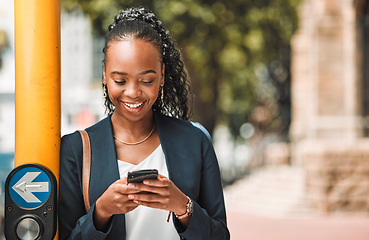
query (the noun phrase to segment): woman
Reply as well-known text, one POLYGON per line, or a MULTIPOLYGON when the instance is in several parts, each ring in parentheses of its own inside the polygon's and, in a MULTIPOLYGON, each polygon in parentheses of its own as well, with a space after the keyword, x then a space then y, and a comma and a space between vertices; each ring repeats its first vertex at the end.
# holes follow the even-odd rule
POLYGON ((154 14, 142 8, 131 8, 118 14, 109 28, 104 49, 103 74, 103 88, 108 117, 87 129, 91 144, 91 173, 89 195, 91 208, 86 212, 83 200, 82 187, 82 141, 79 133, 74 133, 63 137, 61 147, 59 211, 59 231, 60 239, 200 239, 229 239, 223 196, 218 164, 208 133, 202 127, 187 121, 190 114, 187 97, 188 93, 187 79, 179 53, 168 33, 154 14), (142 169, 158 169, 158 179, 146 180, 142 183, 127 183, 127 172, 142 169), (168 211, 173 220, 167 222, 168 211))

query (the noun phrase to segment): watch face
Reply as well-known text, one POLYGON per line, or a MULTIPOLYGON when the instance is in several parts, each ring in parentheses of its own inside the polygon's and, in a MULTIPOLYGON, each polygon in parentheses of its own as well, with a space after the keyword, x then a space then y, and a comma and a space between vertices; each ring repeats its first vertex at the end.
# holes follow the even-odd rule
POLYGON ((193 212, 193 202, 191 201, 190 200, 188 208, 188 211, 191 215, 193 212))

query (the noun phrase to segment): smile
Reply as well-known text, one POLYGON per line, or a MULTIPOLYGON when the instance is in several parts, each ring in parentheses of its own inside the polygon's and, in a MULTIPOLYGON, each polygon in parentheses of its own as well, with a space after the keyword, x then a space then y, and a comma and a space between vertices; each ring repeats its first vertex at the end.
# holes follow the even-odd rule
POLYGON ((123 104, 130 108, 134 109, 140 107, 143 103, 143 102, 131 104, 123 102, 125 103, 123 104))

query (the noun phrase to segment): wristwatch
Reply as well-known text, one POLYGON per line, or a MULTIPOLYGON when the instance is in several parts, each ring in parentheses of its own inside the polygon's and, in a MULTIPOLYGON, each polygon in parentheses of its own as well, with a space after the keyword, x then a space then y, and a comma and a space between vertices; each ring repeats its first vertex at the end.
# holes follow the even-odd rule
POLYGON ((183 214, 179 215, 175 214, 176 218, 178 219, 182 219, 192 215, 193 213, 193 203, 191 199, 187 196, 185 196, 189 199, 188 200, 186 204, 186 212, 183 214))

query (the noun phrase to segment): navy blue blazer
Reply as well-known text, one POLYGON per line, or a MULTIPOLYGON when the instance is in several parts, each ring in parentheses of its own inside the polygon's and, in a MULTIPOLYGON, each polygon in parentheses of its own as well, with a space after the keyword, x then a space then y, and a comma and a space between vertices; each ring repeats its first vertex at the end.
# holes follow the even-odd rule
MULTIPOLYGON (((174 224, 181 239, 225 240, 230 238, 226 223, 226 216, 218 162, 211 142, 204 132, 190 122, 168 117, 154 113, 156 126, 165 156, 168 169, 169 177, 179 189, 194 201, 194 211, 187 228, 184 230, 179 220, 172 216, 174 224)), ((84 205, 82 191, 82 143, 80 134, 76 132, 63 137, 61 141, 60 175, 59 186, 59 239, 126 239, 125 214, 114 215, 111 219, 107 233, 97 231, 93 224, 93 213, 96 201, 114 181, 120 178, 118 168, 116 152, 110 115, 91 127, 86 129, 89 135, 91 144, 91 171, 89 195, 91 207, 87 214, 84 205)))

